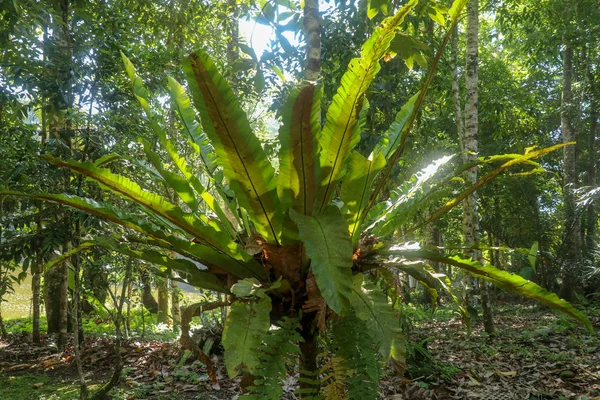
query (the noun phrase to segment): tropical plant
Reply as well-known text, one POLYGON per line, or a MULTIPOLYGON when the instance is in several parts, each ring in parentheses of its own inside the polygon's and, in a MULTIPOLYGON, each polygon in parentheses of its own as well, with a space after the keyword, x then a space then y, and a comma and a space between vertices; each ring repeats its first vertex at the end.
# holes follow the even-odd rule
MULTIPOLYGON (((414 218, 423 204, 440 198, 456 175, 473 164, 447 172, 448 157, 438 161, 384 198, 382 189, 403 151, 413 123, 426 94, 449 33, 434 58, 422 89, 399 111, 395 121, 368 157, 354 150, 365 122, 366 92, 380 68, 380 59, 394 56, 390 47, 400 24, 417 2, 412 0, 380 24, 363 46, 359 57, 352 59, 322 123, 320 114, 322 86, 305 80, 292 90, 281 111, 282 123, 279 133, 278 171, 269 161, 236 96, 207 53, 198 49, 183 63, 192 100, 177 81, 169 77, 170 98, 184 133, 180 138, 164 128, 158 115, 152 111, 150 94, 126 57, 122 56, 135 95, 144 110, 162 150, 144 142, 149 164, 113 153, 90 163, 46 157, 47 162, 82 174, 109 192, 135 205, 127 210, 102 202, 71 195, 7 193, 65 204, 127 228, 125 235, 96 238, 52 261, 53 265, 95 245, 152 263, 160 274, 178 273, 179 279, 197 287, 227 294, 230 308, 224 332, 225 363, 231 378, 243 372, 255 382, 246 398, 278 398, 280 392, 260 387, 284 380, 286 365, 299 356, 302 377, 299 391, 305 399, 318 396, 320 386, 327 398, 376 398, 380 364, 373 355, 376 350, 398 370, 403 370, 403 339, 397 317, 382 291, 372 282, 373 270, 403 270, 431 288, 448 286, 444 277, 434 273, 421 261, 430 260, 451 264, 497 285, 536 299, 589 325, 584 316, 567 303, 533 283, 488 265, 398 243, 405 236, 448 212, 470 194, 516 164, 540 170, 534 159, 563 146, 477 160, 476 164, 501 163, 471 186, 462 189, 449 201, 423 221, 414 218), (119 159, 139 163, 149 174, 141 184, 113 172, 106 166, 119 159), (319 337, 335 352, 317 361, 319 337), (181 157, 178 148, 187 141, 195 154, 187 160, 181 157), (150 187, 166 187, 167 197, 153 192, 150 187), (202 124, 197 121, 192 99, 202 124), (165 163, 159 150, 170 160, 165 163)), ((466 1, 457 0, 448 12, 453 26, 466 1)), ((188 316, 211 308, 210 304, 192 305, 188 316)))

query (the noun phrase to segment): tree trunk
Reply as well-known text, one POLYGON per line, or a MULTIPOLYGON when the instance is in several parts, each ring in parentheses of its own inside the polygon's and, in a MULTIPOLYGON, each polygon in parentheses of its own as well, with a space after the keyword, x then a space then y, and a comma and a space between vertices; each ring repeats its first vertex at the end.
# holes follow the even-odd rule
POLYGON ((304 341, 299 343, 300 351, 300 372, 302 379, 299 384, 300 389, 304 389, 310 393, 303 393, 300 398, 313 398, 318 392, 319 386, 316 374, 318 370, 317 360, 318 350, 317 340, 318 336, 318 330, 315 324, 314 317, 314 313, 305 314, 300 322, 301 326, 301 335, 304 341))
MULTIPOLYGON (((471 0, 467 7, 466 63, 466 75, 465 128, 462 141, 463 149, 463 162, 468 163, 476 161, 478 150, 478 52, 479 4, 478 0, 471 0)), ((463 226, 464 243, 466 247, 479 246, 479 227, 476 191, 464 199, 463 226)), ((487 283, 481 282, 480 287, 485 331, 489 334, 493 333, 494 329, 487 283)), ((466 185, 474 185, 477 181, 477 166, 465 171, 466 185)), ((481 251, 473 250, 467 255, 481 262, 483 261, 481 251)))
MULTIPOLYGON (((588 56, 587 77, 588 84, 589 116, 588 157, 589 157, 587 175, 588 179, 587 184, 590 187, 597 187, 596 137, 598 122, 597 99, 595 84, 589 60, 590 56, 588 56)), ((593 202, 587 207, 586 247, 589 259, 594 263, 594 252, 596 245, 595 241, 596 239, 597 215, 593 202)))
POLYGON ((144 270, 140 270, 140 278, 142 282, 142 301, 143 305, 149 312, 154 313, 158 313, 158 304, 152 293, 152 287, 150 279, 148 272, 144 270))
POLYGON ((5 327, 2 317, 1 310, 0 311, 0 338, 2 339, 6 339, 8 338, 8 334, 5 327))
MULTIPOLYGON (((577 217, 575 191, 578 181, 576 161, 576 147, 572 145, 563 148, 564 185, 563 187, 564 213, 563 224, 564 228, 563 251, 562 258, 563 262, 562 269, 562 284, 558 295, 571 303, 576 300, 575 291, 577 284, 577 266, 581 262, 580 251, 580 225, 577 217)), ((563 142, 568 142, 576 140, 576 134, 572 126, 573 108, 572 82, 573 76, 573 52, 572 43, 566 42, 563 58, 563 80, 561 122, 561 129, 563 142)))
MULTIPOLYGON (((126 268, 125 278, 121 290, 121 295, 117 303, 115 303, 116 308, 113 320, 115 327, 115 340, 114 351, 116 359, 117 360, 112 374, 110 380, 97 391, 91 398, 93 400, 105 400, 109 391, 119 383, 121 376, 121 372, 123 368, 123 360, 121 354, 121 348, 122 334, 121 329, 123 318, 122 312, 127 288, 130 283, 132 275, 132 260, 129 258, 126 268)), ((116 301, 116 292, 113 296, 113 301, 116 301)))
POLYGON ((59 332, 59 310, 60 300, 59 296, 60 292, 60 279, 61 275, 58 264, 48 270, 44 275, 44 288, 43 286, 47 325, 47 332, 54 334, 59 332))
MULTIPOLYGON (((58 339, 58 347, 61 351, 65 350, 68 339, 68 319, 69 315, 68 292, 68 266, 65 261, 58 266, 59 288, 59 305, 58 316, 59 320, 58 331, 59 334, 58 339)), ((70 250, 70 243, 68 239, 63 247, 63 254, 70 250)))
MULTIPOLYGON (((79 331, 80 321, 80 284, 81 286, 80 277, 80 259, 78 254, 74 254, 71 259, 74 269, 73 313, 72 311, 73 321, 73 330, 74 352, 80 387, 80 400, 86 400, 88 396, 88 391, 84 375, 80 353, 80 339, 79 331)), ((79 226, 77 226, 76 231, 79 231, 79 226)))
POLYGON ((33 343, 39 344, 41 340, 40 327, 40 292, 41 278, 42 264, 43 260, 41 230, 42 228, 40 219, 38 219, 37 233, 38 237, 36 243, 37 247, 36 252, 36 259, 34 267, 33 265, 32 282, 32 308, 33 306, 32 337, 33 343))
POLYGON ((181 323, 180 299, 180 292, 178 286, 178 282, 174 280, 171 280, 171 287, 172 291, 171 298, 172 304, 171 308, 171 312, 173 320, 173 327, 176 332, 181 323))
POLYGON ((309 81, 316 81, 320 75, 321 53, 320 22, 319 24, 319 5, 318 0, 305 0, 304 5, 304 29, 306 44, 305 75, 305 79, 309 81))
POLYGON ((169 298, 167 282, 167 278, 157 278, 158 298, 158 315, 157 320, 159 324, 161 323, 165 324, 170 325, 169 312, 169 298))

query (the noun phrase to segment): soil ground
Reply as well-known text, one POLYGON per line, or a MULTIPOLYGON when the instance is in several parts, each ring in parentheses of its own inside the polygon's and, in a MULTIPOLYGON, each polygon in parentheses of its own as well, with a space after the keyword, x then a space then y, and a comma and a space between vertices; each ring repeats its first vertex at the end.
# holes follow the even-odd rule
MULTIPOLYGON (((386 377, 381 382, 381 399, 405 400, 438 399, 530 400, 571 399, 600 399, 600 308, 587 307, 586 313, 594 323, 596 331, 590 334, 582 327, 558 315, 532 307, 515 306, 497 310, 495 317, 497 332, 493 337, 483 334, 476 320, 472 335, 467 335, 464 325, 450 312, 441 311, 430 316, 422 312, 409 334, 408 368, 405 377, 386 377)), ((222 360, 217 359, 219 385, 211 382, 201 364, 186 355, 175 342, 156 340, 131 340, 124 343, 121 353, 125 363, 120 386, 111 392, 114 399, 218 399, 235 400, 239 395, 239 381, 227 380, 222 360)), ((12 335, 8 341, 0 341, 0 400, 62 400, 78 398, 77 376, 71 347, 59 353, 52 338, 44 338, 41 345, 33 345, 27 335, 12 335)), ((108 337, 88 336, 82 349, 83 366, 92 392, 111 375, 115 359, 113 343, 108 337)), ((287 399, 294 399, 295 375, 286 380, 287 399)))

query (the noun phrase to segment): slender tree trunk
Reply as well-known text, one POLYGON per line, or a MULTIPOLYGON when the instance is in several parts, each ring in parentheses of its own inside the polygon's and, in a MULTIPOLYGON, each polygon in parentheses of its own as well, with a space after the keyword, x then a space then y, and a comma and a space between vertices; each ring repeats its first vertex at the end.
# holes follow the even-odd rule
MULTIPOLYGON (((458 46, 458 38, 459 34, 458 29, 458 23, 453 28, 451 39, 451 59, 452 81, 452 102, 454 113, 454 118, 458 136, 460 139, 464 134, 464 128, 462 107, 460 97, 460 78, 458 68, 458 55, 459 51, 458 46)), ((462 140, 460 140, 461 148, 461 155, 464 151, 462 140)))
MULTIPOLYGON (((73 310, 72 314, 73 318, 73 329, 74 351, 80 386, 80 400, 86 400, 88 396, 88 391, 84 375, 80 353, 80 337, 79 333, 80 319, 80 288, 81 284, 80 279, 80 259, 78 253, 70 257, 74 268, 74 282, 73 305, 73 310)), ((77 231, 79 231, 79 226, 77 226, 77 231)))
MULTIPOLYGON (((426 244, 430 246, 437 247, 440 245, 440 232, 434 221, 428 225, 427 234, 426 244)), ((424 290, 425 305, 432 305, 432 299, 430 294, 428 290, 424 290)), ((431 262, 431 266, 435 272, 440 272, 440 262, 431 262)), ((438 296, 437 302, 440 303, 440 299, 438 296)), ((437 253, 438 253, 438 250, 431 250, 437 253)))
MULTIPOLYGON (((588 56, 587 77, 588 84, 587 86, 589 105, 589 117, 588 156, 589 157, 587 174, 588 180, 587 185, 590 187, 597 187, 597 168, 596 139, 598 120, 597 100, 596 87, 589 59, 592 57, 588 56)), ((586 246, 589 259, 594 263, 594 250, 596 246, 597 215, 593 201, 587 208, 586 246)))
MULTIPOLYGON (((465 128, 463 138, 463 159, 465 163, 473 162, 477 159, 478 147, 478 52, 479 0, 471 0, 467 7, 466 64, 466 82, 465 121, 465 128)), ((466 247, 477 246, 479 242, 479 227, 476 191, 464 200, 463 229, 464 243, 466 247)), ((480 286, 483 314, 484 329, 489 334, 493 333, 494 329, 487 283, 481 281, 480 286)), ((477 180, 477 168, 473 167, 465 172, 467 185, 474 185, 477 180)), ((469 255, 480 262, 484 261, 480 250, 472 250, 469 255)))
POLYGON ((142 269, 140 272, 140 278, 142 285, 142 301, 143 305, 149 312, 154 313, 158 313, 158 304, 152 293, 152 287, 150 277, 147 271, 142 269))
POLYGON ((158 323, 170 325, 169 312, 169 305, 168 284, 166 278, 161 278, 157 280, 158 282, 157 286, 158 290, 158 323))
POLYGON ((8 334, 5 327, 2 317, 2 313, 0 308, 0 338, 2 339, 6 339, 8 338, 8 334))
POLYGON ((171 300, 172 304, 171 308, 171 312, 173 320, 173 327, 176 332, 181 323, 180 299, 180 294, 178 286, 178 282, 174 280, 171 280, 171 291, 172 289, 171 300))
MULTIPOLYGON (((575 291, 577 284, 577 267, 581 260, 580 247, 580 225, 576 210, 576 202, 574 190, 576 189, 578 181, 576 159, 576 147, 571 145, 563 148, 564 185, 563 190, 564 206, 563 233, 564 237, 562 258, 563 262, 562 271, 562 283, 559 293, 560 297, 571 302, 576 300, 575 291)), ((570 142, 576 140, 576 133, 573 128, 572 120, 573 114, 573 96, 572 91, 573 69, 573 51, 572 44, 566 41, 563 57, 563 87, 562 94, 561 127, 563 142, 570 142)))
POLYGON ((113 320, 115 325, 115 342, 114 351, 117 361, 112 375, 109 381, 98 390, 91 398, 93 400, 105 400, 108 392, 119 383, 123 366, 123 360, 121 354, 122 333, 121 329, 123 318, 122 312, 127 288, 129 286, 132 274, 132 261, 130 258, 126 267, 125 278, 121 290, 121 295, 119 299, 115 298, 116 294, 112 295, 116 308, 113 320))
MULTIPOLYGON (((68 339, 68 289, 68 266, 66 262, 62 262, 58 268, 60 282, 59 287, 59 309, 58 313, 59 317, 58 335, 58 347, 61 351, 65 350, 68 339)), ((63 247, 63 254, 70 250, 70 242, 68 238, 63 247)), ((65 228, 69 229, 70 227, 65 228)))
MULTIPOLYGON (((41 238, 42 231, 41 216, 38 216, 37 220, 36 257, 35 265, 34 265, 32 273, 32 296, 33 310, 32 333, 32 342, 37 344, 41 342, 40 325, 40 297, 41 275, 43 258, 42 245, 42 236, 41 238)), ((41 214, 41 206, 39 211, 41 214)))
POLYGON ((313 398, 318 391, 319 387, 316 373, 318 370, 317 360, 318 350, 317 336, 318 338, 318 330, 314 323, 314 313, 309 314, 305 314, 300 322, 302 331, 300 333, 304 341, 299 343, 300 351, 300 371, 302 379, 299 384, 300 388, 310 393, 303 393, 300 398, 313 398))
POLYGON ((321 42, 319 16, 319 5, 318 0, 305 0, 304 5, 304 29, 306 44, 305 75, 305 79, 309 81, 316 81, 320 76, 321 54, 321 42))

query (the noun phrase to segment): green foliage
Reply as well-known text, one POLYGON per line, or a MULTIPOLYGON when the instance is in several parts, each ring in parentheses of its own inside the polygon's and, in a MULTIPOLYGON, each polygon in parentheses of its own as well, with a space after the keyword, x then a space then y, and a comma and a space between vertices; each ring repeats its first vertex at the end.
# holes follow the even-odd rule
POLYGON ((261 365, 261 344, 270 327, 270 323, 269 314, 271 310, 271 299, 266 296, 257 300, 251 300, 246 303, 240 302, 236 302, 232 304, 230 311, 226 320, 222 343, 225 350, 225 362, 230 377, 232 378, 240 373, 241 369, 246 369, 251 373, 255 373, 261 365))
MULTIPOLYGON (((381 289, 362 274, 367 271, 395 267, 420 280, 435 298, 438 286, 450 290, 449 280, 421 264, 408 263, 424 259, 450 264, 554 307, 589 324, 577 310, 540 287, 492 267, 423 250, 392 249, 399 236, 411 235, 420 227, 450 213, 463 200, 508 169, 517 166, 530 166, 528 173, 540 172, 540 166, 532 161, 567 144, 480 160, 476 164, 503 163, 474 184, 447 195, 465 165, 433 183, 451 158, 445 157, 400 185, 392 179, 404 150, 447 41, 466 0, 456 0, 449 11, 437 6, 427 6, 424 11, 441 26, 448 12, 452 26, 442 38, 442 45, 431 61, 421 89, 405 105, 367 158, 358 145, 372 115, 367 98, 371 85, 382 68, 379 62, 396 54, 425 66, 421 43, 415 40, 406 45, 408 33, 399 34, 404 20, 418 2, 412 0, 373 28, 358 57, 351 60, 332 99, 322 99, 323 88, 306 81, 294 86, 283 104, 277 172, 232 87, 205 49, 193 51, 183 64, 191 97, 173 77, 168 78, 168 93, 185 135, 175 136, 178 125, 153 110, 150 92, 128 58, 122 56, 133 92, 145 113, 154 140, 141 140, 149 163, 117 155, 100 157, 94 162, 44 157, 51 165, 64 167, 98 184, 105 194, 103 203, 81 196, 1 192, 66 205, 119 225, 124 230, 108 237, 96 237, 54 261, 63 262, 76 253, 98 247, 150 263, 158 274, 178 273, 184 282, 231 295, 231 308, 224 327, 225 363, 231 378, 243 371, 259 376, 250 398, 278 398, 287 364, 298 351, 297 319, 305 311, 316 314, 301 330, 327 329, 327 317, 331 317, 333 356, 328 357, 323 378, 323 392, 327 398, 375 399, 381 366, 378 353, 401 371, 404 363, 404 342, 396 316, 381 289), (115 164, 119 159, 138 166, 145 174, 132 180, 115 164), (281 312, 285 315, 279 329, 271 330, 271 317, 281 312), (329 104, 327 115, 321 127, 320 107, 329 104), (419 212, 428 216, 418 220, 419 212)), ((386 12, 388 1, 370 1, 369 16, 386 12)), ((273 21, 275 9, 266 7, 265 18, 273 21)), ((247 49, 256 65, 258 58, 247 49)))
MULTIPOLYGON (((382 365, 377 357, 378 346, 371 338, 371 330, 368 326, 368 322, 360 319, 356 316, 351 315, 346 317, 340 317, 333 322, 332 333, 333 337, 332 344, 334 348, 335 357, 339 358, 339 365, 333 369, 333 374, 331 384, 336 385, 336 390, 340 390, 339 384, 342 380, 346 387, 347 398, 354 400, 363 400, 378 399, 379 378, 382 370, 382 365)), ((327 385, 324 389, 327 399, 337 397, 327 394, 327 385)))
POLYGON ((329 307, 338 314, 342 314, 347 311, 351 294, 351 287, 352 245, 347 231, 345 222, 338 208, 334 206, 329 206, 320 213, 314 216, 305 216, 291 210, 290 215, 298 227, 301 239, 306 246, 307 255, 311 260, 312 271, 315 276, 320 290, 329 307))
POLYGON ((404 337, 399 325, 397 315, 390 306, 385 295, 381 289, 368 281, 366 277, 361 274, 356 274, 354 278, 351 301, 356 317, 370 327, 367 332, 371 340, 377 347, 384 360, 392 359, 395 368, 399 371, 404 370, 405 356, 405 342, 404 337))
POLYGON ((269 330, 267 334, 263 337, 263 342, 259 350, 260 365, 254 373, 258 378, 254 381, 254 385, 249 387, 250 393, 240 397, 240 399, 249 400, 267 399, 272 400, 276 400, 281 399, 284 394, 283 389, 287 371, 290 366, 296 365, 297 361, 297 356, 301 353, 298 344, 302 339, 298 332, 298 320, 291 318, 285 317, 279 321, 276 328, 269 330))

